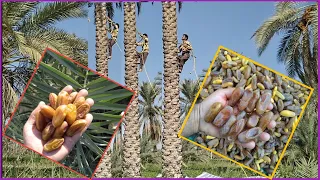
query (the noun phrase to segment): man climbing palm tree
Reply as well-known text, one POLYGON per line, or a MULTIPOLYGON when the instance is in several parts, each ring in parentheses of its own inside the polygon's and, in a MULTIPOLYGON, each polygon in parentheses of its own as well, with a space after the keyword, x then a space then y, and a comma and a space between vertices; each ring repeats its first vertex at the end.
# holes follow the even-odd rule
POLYGON ((179 73, 181 73, 183 69, 183 67, 186 61, 189 59, 190 55, 190 51, 193 49, 189 41, 188 40, 188 36, 187 34, 183 34, 182 39, 182 43, 179 47, 179 52, 182 52, 182 54, 178 56, 179 62, 179 73))
POLYGON ((139 72, 142 72, 144 66, 149 53, 149 46, 148 35, 146 34, 140 34, 139 32, 139 34, 142 39, 141 41, 136 43, 138 46, 142 46, 142 52, 138 52, 138 59, 140 59, 140 65, 139 72))
POLYGON ((119 24, 114 22, 109 18, 108 17, 108 21, 111 22, 112 26, 109 30, 110 35, 111 33, 111 37, 112 38, 108 39, 109 47, 109 57, 107 58, 111 59, 112 57, 112 49, 113 45, 117 42, 117 38, 119 30, 119 24))

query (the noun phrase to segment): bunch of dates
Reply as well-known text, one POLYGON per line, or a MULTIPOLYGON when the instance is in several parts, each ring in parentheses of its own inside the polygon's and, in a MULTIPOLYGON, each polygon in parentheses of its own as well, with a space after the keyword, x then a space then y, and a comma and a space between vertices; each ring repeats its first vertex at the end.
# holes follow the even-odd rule
POLYGON ((49 152, 57 149, 61 147, 64 142, 65 135, 71 137, 76 133, 81 131, 87 126, 87 121, 84 119, 86 115, 90 110, 90 105, 86 101, 85 97, 77 97, 78 92, 69 93, 65 91, 61 91, 57 96, 54 92, 49 94, 49 99, 50 105, 43 105, 36 115, 36 127, 42 134, 42 139, 45 143, 44 147, 44 151, 49 152))
POLYGON ((310 93, 310 90, 286 79, 245 59, 242 59, 226 51, 222 50, 217 58, 200 94, 200 98, 204 99, 217 90, 223 88, 234 88, 232 95, 225 106, 218 102, 213 104, 205 117, 205 121, 211 123, 217 127, 220 127, 220 133, 221 137, 211 137, 201 133, 196 139, 197 142, 207 147, 225 155, 254 169, 270 175, 273 171, 286 143, 294 125, 302 110, 310 93), (251 141, 254 141, 256 145, 254 149, 250 150, 242 147, 241 144, 251 141), (269 141, 261 141, 259 138, 262 132, 270 133, 270 137, 269 141), (276 123, 275 128, 268 128, 268 125, 273 119, 276 123), (274 105, 272 109, 267 109, 270 104, 274 105))

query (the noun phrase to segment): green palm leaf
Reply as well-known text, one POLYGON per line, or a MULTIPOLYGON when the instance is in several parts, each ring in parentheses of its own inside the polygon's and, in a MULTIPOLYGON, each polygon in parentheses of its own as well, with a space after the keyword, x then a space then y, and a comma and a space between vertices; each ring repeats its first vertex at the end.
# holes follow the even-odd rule
POLYGON ((92 89, 92 88, 88 90, 89 95, 92 96, 102 94, 102 93, 112 89, 118 86, 119 85, 117 85, 113 83, 110 83, 106 86, 104 86, 97 88, 92 89))
POLYGON ((120 89, 118 90, 117 90, 106 92, 102 94, 91 96, 91 98, 95 101, 105 102, 111 100, 115 99, 116 98, 125 98, 129 97, 133 95, 134 94, 126 89, 120 89))
POLYGON ((81 142, 89 148, 92 152, 96 153, 97 156, 98 154, 101 158, 103 152, 90 138, 86 133, 84 133, 82 139, 82 141, 81 142))
POLYGON ((105 78, 103 78, 94 79, 95 77, 93 77, 91 78, 95 80, 90 81, 86 86, 87 88, 91 89, 101 87, 107 86, 107 87, 111 85, 109 84, 115 84, 109 81, 105 78))
POLYGON ((100 113, 92 113, 92 114, 95 120, 96 119, 110 121, 117 121, 123 116, 110 114, 100 113))
POLYGON ((72 62, 68 60, 61 56, 57 55, 57 54, 52 52, 52 51, 49 50, 46 52, 60 62, 60 64, 61 64, 79 76, 84 77, 84 75, 80 69, 72 62))
POLYGON ((91 108, 93 110, 98 110, 96 109, 105 110, 121 111, 124 111, 126 109, 127 105, 117 104, 105 102, 101 103, 103 102, 97 102, 99 103, 95 103, 91 108))
POLYGON ((64 74, 60 71, 42 62, 40 63, 40 67, 42 67, 42 70, 46 72, 52 76, 53 77, 65 83, 65 85, 71 85, 75 88, 81 88, 82 86, 76 81, 70 77, 64 74))

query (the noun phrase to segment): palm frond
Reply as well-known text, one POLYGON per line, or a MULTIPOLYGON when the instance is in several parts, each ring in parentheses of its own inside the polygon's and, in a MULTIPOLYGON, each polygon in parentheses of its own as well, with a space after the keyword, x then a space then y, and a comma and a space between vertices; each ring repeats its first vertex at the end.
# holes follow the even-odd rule
POLYGON ((178 12, 181 12, 182 6, 182 2, 180 1, 178 1, 178 12))
POLYGON ((114 12, 113 3, 109 2, 107 3, 106 4, 107 16, 111 19, 113 19, 114 15, 114 12))
POLYGON ((142 6, 142 3, 141 2, 137 2, 136 4, 137 8, 137 14, 140 15, 142 6))
POLYGON ((310 14, 311 18, 310 19, 310 26, 311 24, 312 34, 313 38, 312 38, 314 43, 314 47, 317 47, 318 49, 318 6, 315 6, 315 10, 311 11, 310 14))
POLYGON ((123 6, 121 2, 120 3, 116 3, 116 8, 118 8, 118 9, 122 10, 123 6))
POLYGON ((286 70, 291 77, 295 77, 296 75, 301 76, 303 73, 301 63, 301 54, 300 52, 301 48, 300 43, 301 31, 296 28, 292 28, 294 29, 289 29, 282 39, 278 50, 277 58, 279 62, 282 62, 286 64, 286 70))
POLYGON ((3 5, 3 14, 6 20, 12 25, 18 25, 24 17, 32 13, 39 4, 39 2, 4 2, 3 5))
POLYGON ((296 165, 294 169, 294 173, 295 177, 300 178, 317 178, 318 176, 318 163, 317 159, 315 159, 311 157, 307 158, 303 158, 298 160, 295 160, 295 165, 296 165))
POLYGON ((268 45, 272 37, 278 32, 286 28, 290 27, 294 27, 297 20, 297 15, 298 11, 294 9, 288 9, 288 10, 275 14, 263 23, 259 28, 253 35, 251 38, 255 37, 255 42, 258 48, 258 55, 260 56, 266 48, 268 45))
POLYGON ((277 13, 282 13, 284 11, 292 9, 296 9, 298 5, 298 3, 296 2, 286 1, 288 2, 279 2, 275 3, 275 4, 276 13, 279 14, 277 13))
POLYGON ((47 3, 41 4, 39 8, 35 9, 37 10, 29 16, 25 17, 24 21, 21 26, 18 26, 17 30, 25 32, 35 28, 45 28, 50 27, 55 24, 55 23, 66 19, 75 18, 87 18, 88 14, 88 10, 86 9, 87 5, 87 3, 83 2, 53 2, 51 3, 47 3))

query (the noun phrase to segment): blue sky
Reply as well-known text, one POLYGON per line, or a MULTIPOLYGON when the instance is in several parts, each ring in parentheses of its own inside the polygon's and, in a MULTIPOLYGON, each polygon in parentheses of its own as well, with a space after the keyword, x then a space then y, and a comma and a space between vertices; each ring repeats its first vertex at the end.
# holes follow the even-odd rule
MULTIPOLYGON (((256 29, 269 17, 274 13, 274 2, 184 2, 182 10, 178 15, 178 39, 180 44, 182 34, 186 32, 189 36, 189 40, 193 47, 196 58, 196 70, 199 75, 203 69, 208 68, 213 57, 219 46, 221 45, 240 53, 258 62, 284 74, 287 74, 284 65, 277 62, 276 57, 277 51, 281 36, 275 36, 262 56, 258 58, 256 47, 254 41, 250 38, 256 29)), ((145 33, 149 34, 150 48, 149 56, 146 65, 149 77, 153 79, 159 71, 163 71, 162 25, 162 12, 161 3, 156 2, 153 6, 149 3, 142 3, 142 12, 137 18, 137 28, 141 33, 145 33)), ((87 39, 89 44, 89 67, 95 70, 95 32, 93 7, 90 7, 89 12, 90 23, 87 19, 70 20, 59 23, 58 26, 70 32, 73 32, 80 37, 87 39)), ((113 55, 112 59, 109 63, 109 77, 119 83, 124 84, 124 75, 125 69, 124 65, 123 42, 123 11, 115 9, 114 21, 120 23, 120 29, 118 38, 118 42, 122 53, 116 45, 113 48, 113 55)), ((185 65, 180 79, 190 78, 195 80, 196 76, 192 73, 193 63, 192 59, 190 59, 185 65)), ((147 81, 147 77, 144 71, 139 74, 139 81, 147 81)))

